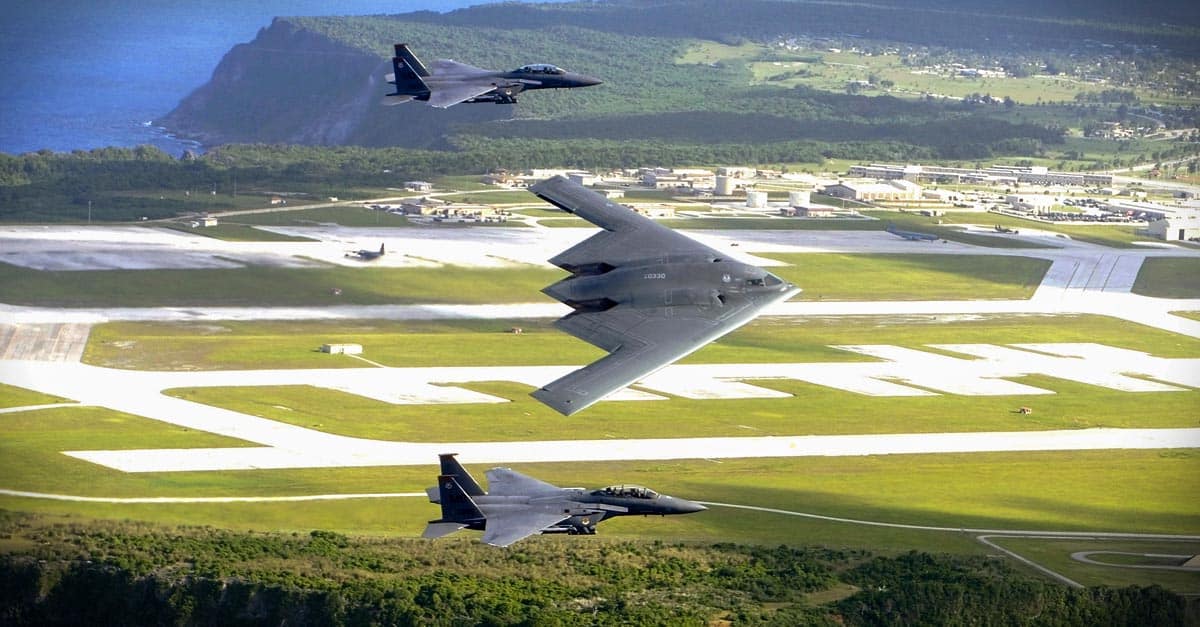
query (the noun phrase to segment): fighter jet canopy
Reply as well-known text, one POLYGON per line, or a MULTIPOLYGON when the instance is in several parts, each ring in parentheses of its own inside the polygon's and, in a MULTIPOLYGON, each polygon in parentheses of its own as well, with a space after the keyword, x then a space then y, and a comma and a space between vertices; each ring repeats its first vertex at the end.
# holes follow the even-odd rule
POLYGON ((653 490, 641 486, 631 485, 616 485, 597 490, 593 494, 599 496, 611 496, 628 497, 646 499, 653 499, 658 498, 659 494, 653 490))
POLYGON ((565 74, 565 70, 550 64, 528 64, 513 71, 516 73, 546 74, 553 74, 558 75, 565 74))

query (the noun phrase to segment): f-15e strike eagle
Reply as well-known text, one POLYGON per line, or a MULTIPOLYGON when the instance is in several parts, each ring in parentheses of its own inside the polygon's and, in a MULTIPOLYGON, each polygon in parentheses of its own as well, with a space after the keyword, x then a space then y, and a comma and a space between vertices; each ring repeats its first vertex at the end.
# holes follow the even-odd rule
POLYGON ((438 485, 427 489, 430 501, 441 505, 442 517, 428 524, 423 537, 438 538, 464 528, 484 531, 482 542, 502 548, 536 533, 594 534, 596 524, 612 516, 686 514, 705 510, 704 505, 660 494, 640 486, 611 486, 603 489, 561 488, 506 468, 494 468, 486 472, 489 489, 486 493, 457 460, 454 454, 441 454, 438 485))
POLYGON ((571 415, 675 361, 751 321, 768 305, 788 299, 801 290, 760 268, 730 259, 726 255, 680 234, 559 175, 528 188, 537 196, 604 229, 599 233, 549 260, 572 274, 542 291, 576 310, 555 322, 556 327, 611 353, 607 356, 534 391, 534 397, 565 415, 571 415))
POLYGON ((551 64, 531 64, 509 71, 488 70, 446 59, 435 60, 428 69, 408 48, 407 44, 395 44, 395 55, 392 60, 394 72, 385 78, 395 86, 395 92, 387 95, 384 104, 398 104, 415 100, 440 108, 446 108, 461 103, 491 102, 498 104, 515 104, 517 94, 527 90, 570 88, 598 85, 602 82, 594 77, 568 72, 551 64))

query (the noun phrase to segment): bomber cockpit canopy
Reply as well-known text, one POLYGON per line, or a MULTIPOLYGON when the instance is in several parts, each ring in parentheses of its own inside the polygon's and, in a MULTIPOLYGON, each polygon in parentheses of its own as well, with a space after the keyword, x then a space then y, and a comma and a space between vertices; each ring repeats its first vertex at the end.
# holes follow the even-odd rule
POLYGON ((596 490, 592 495, 601 496, 613 496, 646 499, 654 499, 659 496, 657 492, 645 487, 633 485, 618 485, 606 487, 600 490, 596 490))
POLYGON ((538 74, 547 74, 558 75, 565 74, 564 70, 552 64, 529 64, 514 70, 515 73, 538 74))
POLYGON ((752 287, 774 287, 782 284, 783 281, 771 273, 765 273, 764 277, 757 277, 746 279, 746 285, 752 287))

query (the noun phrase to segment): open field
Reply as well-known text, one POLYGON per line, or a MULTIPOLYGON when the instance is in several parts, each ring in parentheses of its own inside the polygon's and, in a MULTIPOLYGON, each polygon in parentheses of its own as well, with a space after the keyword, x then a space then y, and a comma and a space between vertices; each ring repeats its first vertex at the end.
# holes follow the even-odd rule
POLYGON ((405 217, 381 211, 377 211, 358 206, 329 206, 311 209, 283 210, 229 216, 222 219, 222 223, 262 226, 310 226, 316 224, 337 224, 348 227, 397 227, 412 226, 405 217))
POLYGON ((1031 375, 1013 380, 1056 392, 1052 395, 873 397, 790 380, 749 380, 750 384, 795 395, 791 398, 757 399, 673 399, 669 402, 608 402, 592 407, 585 422, 566 420, 528 396, 533 387, 504 382, 466 384, 461 387, 512 401, 500 410, 485 403, 396 405, 337 391, 301 385, 186 388, 167 391, 171 396, 337 435, 405 442, 439 442, 452 436, 455 441, 470 442, 634 438, 709 437, 1023 431, 1090 428, 1196 427, 1199 422, 1194 411, 1200 404, 1200 393, 1194 390, 1156 394, 1152 401, 1143 394, 1092 389, 1086 385, 1031 375), (1032 407, 1033 416, 1019 415, 1019 407, 1032 407), (429 425, 454 425, 451 431, 431 429, 429 425), (686 432, 677 424, 678 416, 687 416, 686 432), (1155 411, 1144 411, 1150 401, 1155 411))
POLYGON ((1164 298, 1200 298, 1200 258, 1192 257, 1157 257, 1144 261, 1132 290, 1135 294, 1164 298))
POLYGON ((493 186, 488 186, 485 190, 439 195, 438 198, 456 203, 475 204, 509 205, 518 204, 541 204, 541 200, 531 193, 522 189, 517 189, 510 191, 499 190, 493 186))
POLYGON ((1027 299, 1033 295, 1051 264, 1048 260, 1012 256, 889 254, 882 255, 838 254, 773 254, 764 256, 790 264, 776 269, 780 277, 804 288, 800 299, 879 300, 1027 299))
POLYGON ((66 399, 0 383, 0 409, 32 406, 49 404, 71 402, 66 399))
POLYGON ((230 222, 222 222, 215 226, 194 228, 182 223, 161 223, 163 227, 194 235, 199 235, 227 241, 260 241, 264 242, 281 241, 317 241, 310 238, 295 236, 254 228, 250 225, 230 222))
MULTIPOLYGON (((851 82, 865 82, 872 77, 877 81, 891 81, 892 87, 882 88, 878 84, 863 88, 860 93, 915 98, 928 94, 958 98, 977 93, 1001 98, 1008 97, 1017 103, 1029 105, 1053 102, 1073 102, 1076 94, 1098 92, 1108 88, 1107 84, 1083 82, 1066 76, 1035 75, 1026 77, 977 77, 959 76, 951 70, 942 70, 935 73, 923 72, 904 65, 899 54, 866 55, 855 52, 827 49, 805 49, 787 50, 755 44, 728 45, 707 42, 692 47, 675 61, 681 64, 744 63, 748 72, 748 82, 789 88, 801 85, 824 91, 844 93, 851 82)), ((1137 90, 1139 97, 1153 101, 1164 96, 1149 90, 1137 90)))
MULTIPOLYGON (((1072 553, 1084 551, 1123 552, 1144 554, 1187 555, 1200 555, 1200 542, 1194 541, 1179 542, 1144 540, 1049 539, 997 537, 990 539, 997 544, 1035 561, 1086 586, 1104 585, 1117 587, 1131 585, 1159 585, 1171 590, 1193 594, 1200 593, 1200 570, 1188 572, 1146 569, 1135 569, 1087 564, 1071 558, 1072 553)), ((1129 556, 1099 554, 1092 559, 1113 564, 1153 565, 1178 564, 1179 560, 1166 560, 1129 556)))
MULTIPOLYGON (((237 322, 206 323, 120 322, 94 326, 83 361, 94 365, 143 370, 203 370, 362 367, 363 362, 347 357, 320 353, 316 350, 323 343, 351 342, 364 345, 364 356, 385 366, 402 367, 492 365, 546 365, 584 362, 602 355, 599 349, 554 329, 550 320, 513 319, 509 320, 237 322), (508 332, 514 325, 524 331, 519 336, 508 332)), ((837 345, 884 344, 920 348, 928 344, 965 343, 1019 343, 1095 342, 1144 352, 1161 357, 1193 357, 1200 353, 1200 341, 1107 317, 1085 316, 996 315, 992 316, 858 316, 850 318, 761 318, 691 355, 681 363, 747 363, 864 361, 866 356, 832 348, 837 345)))
MULTIPOLYGON (((864 520, 953 527, 1197 533, 1200 520, 1191 504, 1197 459, 1194 451, 1090 451, 1065 453, 937 455, 699 461, 523 465, 519 470, 561 485, 600 486, 617 480, 648 485, 670 494, 708 501, 762 506, 864 520)), ((77 408, 30 412, 0 436, 12 472, 4 488, 102 497, 189 496, 248 496, 420 492, 431 480, 437 466, 124 474, 61 455, 60 450, 101 447, 237 445, 229 440, 102 410, 77 408), (98 419, 107 425, 102 433, 93 428, 98 419)), ((291 503, 159 504, 109 504, 60 502, 4 496, 0 502, 6 508, 242 528, 290 530, 331 529, 352 533, 415 535, 436 510, 421 497, 291 503)), ((638 536, 844 546, 977 552, 982 549, 960 534, 869 527, 715 508, 698 516, 661 519, 621 519, 605 524, 600 533, 638 536)), ((478 476, 483 470, 464 460, 478 476)))
POLYGON ((200 305, 259 306, 436 303, 504 303, 546 300, 538 291, 564 275, 560 270, 537 267, 487 268, 444 267, 435 269, 423 268, 341 267, 309 268, 251 267, 234 269, 58 271, 38 271, 0 263, 0 303, 70 307, 143 307, 200 305), (335 287, 341 290, 340 296, 330 293, 335 287))
MULTIPOLYGON (((452 266, 433 268, 333 267, 313 268, 250 267, 237 269, 42 271, 0 264, 0 303, 67 307, 243 305, 271 306, 434 303, 481 304, 546 301, 539 290, 565 276, 561 270, 530 265, 499 268, 471 268, 452 266), (341 290, 341 295, 330 294, 335 287, 341 290)), ((794 270, 779 269, 806 289, 800 299, 858 300, 869 296, 874 300, 925 300, 947 298, 1027 298, 1036 286, 1038 268, 1045 268, 1049 262, 1015 257, 1004 258, 1003 263, 990 264, 988 256, 944 256, 928 259, 924 256, 896 255, 783 255, 776 258, 797 265, 794 270)))

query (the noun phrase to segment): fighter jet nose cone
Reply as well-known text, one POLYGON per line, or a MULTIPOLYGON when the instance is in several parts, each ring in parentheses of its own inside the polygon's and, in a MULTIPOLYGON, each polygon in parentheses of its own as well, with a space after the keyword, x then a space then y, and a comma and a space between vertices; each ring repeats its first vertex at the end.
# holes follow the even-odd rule
POLYGON ((674 509, 679 513, 685 514, 698 512, 707 510, 707 507, 698 503, 684 499, 676 498, 672 498, 674 509))
POLYGON ((592 86, 599 85, 604 82, 594 77, 586 76, 581 76, 579 81, 581 84, 581 86, 592 86))

